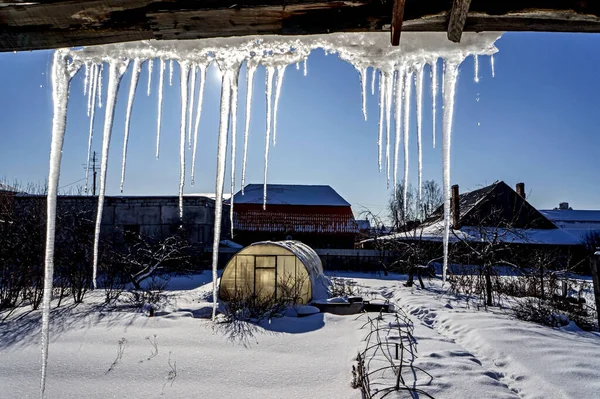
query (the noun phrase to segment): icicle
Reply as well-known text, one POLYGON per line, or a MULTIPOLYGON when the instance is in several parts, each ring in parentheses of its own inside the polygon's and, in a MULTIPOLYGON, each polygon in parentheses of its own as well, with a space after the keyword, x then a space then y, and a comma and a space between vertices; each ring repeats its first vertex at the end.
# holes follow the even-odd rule
POLYGON ((169 85, 172 86, 173 75, 174 67, 173 62, 175 62, 171 59, 169 63, 169 85))
MULTIPOLYGON (((86 71, 90 76, 85 77, 88 82, 85 83, 89 86, 87 89, 87 115, 89 118, 91 114, 92 102, 93 98, 95 101, 95 93, 92 94, 92 85, 95 83, 96 64, 93 64, 90 66, 86 64, 86 71)), ((84 92, 84 96, 86 95, 84 92)))
POLYGON ((295 66, 296 64, 296 70, 299 70, 300 68, 300 63, 298 62, 296 62, 295 66))
POLYGON ((231 192, 230 203, 230 235, 232 239, 234 235, 234 205, 235 183, 237 140, 237 120, 238 98, 238 90, 239 66, 234 69, 231 85, 231 187, 230 194, 231 192))
POLYGON ((106 179, 109 151, 116 100, 120 80, 128 65, 129 61, 123 62, 119 60, 111 60, 109 63, 109 76, 104 124, 100 179, 100 186, 98 200, 98 206, 96 218, 95 233, 93 256, 93 288, 97 288, 96 280, 97 272, 99 242, 100 232, 106 185, 106 179))
POLYGON ((187 132, 188 140, 188 145, 191 150, 192 144, 192 126, 193 128, 192 121, 194 108, 196 85, 197 65, 193 64, 191 68, 191 82, 189 90, 190 94, 190 101, 188 109, 188 134, 187 132))
POLYGON ((304 76, 307 76, 307 58, 305 58, 303 64, 303 72, 304 76))
MULTIPOLYGON (((84 97, 87 95, 89 82, 90 67, 89 63, 85 63, 85 69, 84 82, 83 93, 84 97)), ((88 106, 88 111, 87 115, 89 116, 89 105, 88 106)), ((89 104, 89 100, 88 103, 89 104)))
POLYGON ((93 64, 91 70, 91 79, 89 91, 89 97, 91 100, 90 121, 89 128, 88 143, 87 158, 86 162, 87 166, 86 169, 85 192, 88 193, 89 175, 90 163, 90 159, 93 136, 93 129, 95 114, 95 107, 96 93, 98 85, 99 72, 96 64, 93 64))
POLYGON ((416 70, 416 107, 417 129, 417 140, 418 162, 418 203, 417 210, 420 206, 422 197, 422 118, 423 84, 424 64, 418 64, 416 70))
POLYGON ((275 85, 274 113, 273 118, 273 145, 276 146, 277 124, 277 120, 279 99, 285 71, 287 65, 281 65, 277 67, 277 77, 275 85))
POLYGON ((159 159, 160 139, 161 128, 162 112, 163 92, 164 80, 164 76, 165 62, 161 57, 159 67, 159 78, 158 95, 157 118, 156 146, 156 158, 159 159))
POLYGON ((150 96, 151 90, 152 77, 153 69, 153 59, 149 59, 148 62, 148 75, 147 92, 147 96, 150 96))
POLYGON ((475 83, 479 83, 479 64, 478 55, 475 54, 474 57, 474 81, 475 83))
POLYGON ((205 87, 207 65, 201 64, 200 63, 199 68, 200 78, 198 96, 198 100, 194 130, 193 154, 192 157, 191 180, 192 186, 195 182, 195 168, 197 147, 198 135, 199 126, 201 117, 204 91, 205 87))
POLYGON ((227 139, 230 115, 232 72, 228 70, 222 71, 222 82, 220 112, 219 133, 218 139, 217 162, 216 184, 215 191, 216 195, 215 202, 215 216, 212 261, 213 295, 213 306, 212 319, 215 320, 217 307, 217 281, 218 277, 217 272, 219 248, 221 231, 222 210, 224 185, 227 139))
POLYGON ((371 88, 371 95, 374 96, 375 94, 375 86, 376 72, 376 68, 374 67, 372 67, 372 71, 371 88))
POLYGON ((103 105, 102 100, 102 96, 103 76, 103 71, 104 65, 101 61, 100 66, 98 81, 97 98, 99 108, 102 108, 103 105))
POLYGON ((391 117, 392 100, 393 88, 393 72, 386 72, 384 76, 385 83, 386 89, 386 97, 385 101, 386 105, 386 163, 387 188, 389 189, 390 185, 390 170, 391 166, 390 159, 390 139, 391 117))
POLYGON ((364 120, 367 121, 366 100, 366 77, 367 69, 364 67, 360 67, 362 68, 358 69, 360 78, 361 87, 361 91, 362 109, 364 120))
POLYGON ((394 199, 397 200, 397 189, 398 181, 397 176, 399 152, 399 147, 401 139, 400 133, 402 120, 402 99, 403 87, 404 67, 402 64, 396 73, 395 84, 395 115, 394 113, 395 127, 394 170, 393 178, 394 182, 394 199))
POLYGON ((437 101, 438 85, 437 58, 431 65, 431 79, 432 101, 432 136, 433 148, 437 147, 436 146, 436 133, 437 101))
POLYGON ((408 179, 409 171, 409 139, 410 117, 410 102, 412 94, 412 77, 413 73, 411 70, 407 70, 404 81, 404 119, 403 123, 404 133, 404 171, 403 194, 403 208, 405 216, 407 212, 408 179))
POLYGON ((52 136, 49 167, 48 183, 45 260, 44 281, 42 304, 41 352, 41 359, 42 365, 41 374, 40 397, 43 399, 45 392, 49 342, 50 309, 53 289, 54 254, 54 246, 56 219, 57 196, 64 138, 66 126, 67 110, 70 80, 72 76, 69 72, 67 50, 57 50, 54 55, 51 80, 53 99, 53 109, 52 136))
POLYGON ((458 73, 458 63, 446 61, 447 66, 444 75, 444 83, 445 87, 444 92, 443 131, 443 179, 444 201, 444 228, 443 251, 444 255, 443 270, 443 280, 445 283, 448 264, 448 247, 450 223, 451 188, 450 183, 450 157, 451 139, 454 111, 456 85, 458 73))
POLYGON ((493 78, 495 77, 495 61, 493 53, 490 58, 491 69, 491 73, 493 78))
POLYGON ((255 72, 256 70, 256 65, 254 64, 247 63, 246 80, 246 100, 245 119, 244 142, 242 169, 241 186, 242 194, 244 194, 244 190, 246 174, 247 153, 248 147, 249 130, 250 126, 252 103, 253 85, 255 72))
POLYGON ((378 168, 381 173, 382 167, 382 151, 383 129, 384 118, 385 102, 385 81, 380 75, 379 84, 379 121, 378 128, 379 126, 378 135, 378 142, 377 140, 378 148, 378 168))
POLYGON ((267 183, 268 165, 268 161, 270 138, 271 128, 272 122, 272 92, 273 80, 275 72, 275 68, 271 66, 267 67, 266 86, 267 119, 266 122, 266 138, 264 160, 264 176, 263 199, 263 209, 266 209, 267 195, 267 183))
POLYGON ((181 107, 180 132, 180 170, 179 193, 179 211, 180 219, 183 220, 183 193, 185 181, 185 152, 186 130, 186 116, 188 105, 188 83, 190 72, 190 61, 179 61, 180 71, 180 85, 181 107))
POLYGON ((134 61, 132 69, 132 75, 129 89, 127 106, 126 111, 125 127, 124 136, 122 158, 122 167, 121 174, 120 191, 122 194, 124 185, 125 177, 126 164, 127 150, 130 126, 131 112, 134 98, 141 70, 141 60, 137 58, 134 61))

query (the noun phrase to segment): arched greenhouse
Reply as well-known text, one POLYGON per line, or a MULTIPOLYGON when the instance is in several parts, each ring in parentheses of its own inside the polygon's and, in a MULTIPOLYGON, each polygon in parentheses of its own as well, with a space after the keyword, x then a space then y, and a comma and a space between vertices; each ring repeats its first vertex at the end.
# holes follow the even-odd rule
POLYGON ((287 299, 296 303, 307 304, 312 300, 327 298, 328 280, 324 275, 321 260, 315 251, 306 245, 298 241, 282 241, 274 242, 267 241, 255 243, 241 250, 229 261, 222 274, 219 290, 219 297, 226 301, 235 298, 241 299, 256 296, 264 298, 287 299))

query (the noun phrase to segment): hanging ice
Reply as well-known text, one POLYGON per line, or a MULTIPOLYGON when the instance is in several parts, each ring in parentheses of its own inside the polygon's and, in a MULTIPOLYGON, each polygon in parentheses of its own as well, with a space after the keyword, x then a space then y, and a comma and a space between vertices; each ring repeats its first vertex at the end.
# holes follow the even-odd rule
POLYGON ((395 86, 395 111, 394 118, 395 122, 394 159, 394 172, 393 176, 394 184, 394 199, 397 199, 397 190, 398 180, 397 175, 398 167, 399 149, 401 137, 400 135, 402 116, 402 102, 403 88, 404 70, 404 66, 400 65, 399 69, 396 71, 395 86))
MULTIPOLYGON (((86 63, 85 66, 84 84, 83 91, 83 95, 85 96, 87 95, 89 78, 90 71, 90 67, 89 63, 86 63)), ((88 114, 87 114, 89 117, 89 101, 88 104, 88 114)))
POLYGON ((432 138, 433 148, 437 147, 436 146, 436 128, 437 104, 438 82, 438 76, 437 65, 438 59, 436 58, 431 64, 431 79, 432 101, 432 138))
POLYGON ((384 77, 386 89, 385 98, 386 120, 386 167, 387 187, 389 190, 390 182, 390 171, 391 167, 390 148, 390 139, 391 117, 392 102, 393 86, 393 72, 385 72, 384 77))
POLYGON ((423 82, 424 64, 417 64, 415 74, 416 82, 416 107, 417 129, 417 140, 418 162, 418 203, 417 208, 420 207, 422 196, 422 112, 423 90, 423 82))
POLYGON ((379 108, 378 139, 377 143, 378 147, 378 168, 381 173, 382 167, 382 145, 384 124, 385 104, 385 81, 380 75, 379 84, 379 108))
POLYGON ((198 101, 196 113, 196 117, 194 127, 193 150, 192 160, 191 175, 191 184, 193 185, 195 182, 195 171, 198 136, 199 124, 200 124, 202 109, 204 93, 206 77, 206 72, 207 68, 205 64, 200 64, 199 69, 200 79, 198 95, 198 101))
POLYGON ((495 75, 495 61, 493 53, 490 57, 491 71, 492 76, 494 79, 495 75))
POLYGON ((273 123, 273 145, 276 146, 277 125, 278 107, 280 94, 281 92, 281 88, 286 67, 285 64, 281 66, 277 66, 277 77, 275 85, 275 91, 273 123))
POLYGON ((165 62, 161 57, 159 67, 159 80, 158 93, 157 120, 156 143, 156 158, 159 159, 160 139, 161 128, 162 116, 163 91, 164 81, 164 76, 165 62))
POLYGON ((479 83, 479 59, 477 54, 475 54, 474 57, 474 81, 475 83, 479 83))
POLYGON ((372 68, 371 83, 371 95, 374 96, 375 94, 375 87, 376 71, 375 67, 372 68))
POLYGON ((307 76, 307 58, 305 58, 303 64, 303 72, 304 76, 307 76))
POLYGON ((249 132, 251 116, 254 75, 256 70, 256 64, 249 62, 251 60, 247 61, 246 80, 246 101, 245 118, 244 141, 242 168, 241 186, 242 194, 244 194, 245 181, 246 175, 247 154, 248 146, 249 132))
POLYGON ((169 85, 172 86, 173 75, 174 69, 174 62, 172 58, 169 62, 169 85))
POLYGON ((222 82, 219 129, 217 156, 217 165, 215 193, 215 220, 214 231, 212 261, 213 287, 213 303, 212 318, 214 322, 216 316, 217 304, 217 273, 219 246, 220 241, 222 213, 224 183, 227 141, 227 136, 229 124, 231 96, 232 71, 225 69, 222 73, 222 82))
POLYGON ((448 265, 448 246, 450 222, 450 204, 451 200, 450 171, 450 157, 451 139, 454 110, 455 92, 458 73, 458 63, 454 61, 446 61, 447 64, 445 72, 444 81, 445 87, 443 121, 443 142, 442 146, 443 160, 443 179, 444 201, 444 238, 443 247, 444 253, 443 276, 445 282, 448 265))
POLYGON ((230 213, 230 232, 231 238, 233 238, 234 224, 234 205, 235 183, 236 160, 237 142, 237 123, 238 101, 238 88, 239 66, 233 71, 231 85, 231 157, 231 168, 230 213))
POLYGON ((366 74, 367 69, 363 67, 358 69, 360 78, 361 91, 362 109, 364 120, 367 121, 366 100, 366 74))
POLYGON ((99 76, 97 65, 93 64, 91 71, 92 79, 89 95, 91 99, 90 122, 89 126, 88 143, 87 156, 86 160, 87 164, 86 170, 85 185, 85 192, 88 193, 89 174, 91 150, 93 138, 93 129, 95 114, 95 107, 96 93, 98 82, 98 74, 99 76))
POLYGON ((102 62, 101 61, 100 66, 98 81, 98 87, 97 92, 98 98, 97 97, 99 109, 100 107, 101 109, 103 105, 102 100, 102 93, 103 79, 103 75, 104 63, 102 62))
POLYGON ((409 175, 409 139, 410 117, 410 102, 412 89, 413 71, 407 68, 405 75, 404 82, 404 119, 403 121, 404 135, 403 139, 404 143, 404 170, 403 193, 403 209, 405 216, 407 212, 408 177, 409 175))
POLYGON ((196 65, 192 65, 191 70, 191 81, 189 91, 190 101, 188 109, 188 121, 187 123, 188 127, 188 131, 187 135, 188 139, 188 145, 191 150, 192 144, 192 126, 193 128, 192 122, 194 107, 196 87, 196 83, 197 67, 196 65))
POLYGON ((141 69, 141 60, 137 58, 134 61, 132 69, 132 74, 128 96, 128 99, 126 111, 125 127, 123 147, 122 160, 121 180, 120 185, 120 191, 122 194, 125 178, 126 162, 127 150, 130 126, 131 115, 131 111, 133 106, 133 102, 141 69))
POLYGON ((148 61, 148 73, 147 92, 147 96, 150 96, 151 90, 152 77, 153 69, 153 61, 154 60, 150 59, 148 61))
POLYGON ((180 69, 180 85, 181 107, 180 132, 180 170, 179 193, 179 211, 180 219, 183 220, 183 193, 185 182, 185 150, 186 128, 186 115, 188 104, 188 84, 190 72, 190 61, 183 61, 179 63, 180 69))
POLYGON ((267 106, 266 129, 266 140, 265 144, 264 165, 264 181, 263 204, 263 209, 266 209, 267 195, 267 185, 268 165, 268 161, 270 141, 270 137, 272 121, 272 92, 273 80, 275 72, 275 68, 271 66, 267 67, 266 84, 266 100, 267 106))

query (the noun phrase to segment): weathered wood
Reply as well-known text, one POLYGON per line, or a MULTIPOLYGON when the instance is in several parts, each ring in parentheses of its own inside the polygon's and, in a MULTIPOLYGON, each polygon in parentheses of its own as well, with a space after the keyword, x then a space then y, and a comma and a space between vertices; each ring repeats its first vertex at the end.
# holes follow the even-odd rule
MULTIPOLYGON (((100 44, 147 39, 191 39, 212 37, 274 34, 287 35, 324 33, 345 31, 354 32, 380 31, 390 29, 394 0, 171 0, 28 0, 27 5, 15 5, 18 0, 0 0, 0 51, 27 50, 100 44)), ((600 32, 600 1, 586 0, 472 0, 463 31, 533 31, 600 32)), ((402 31, 447 31, 450 1, 446 0, 405 0, 402 31)))
POLYGON ((400 42, 400 38, 401 34, 404 15, 405 3, 406 0, 395 0, 393 9, 392 13, 391 36, 391 42, 392 46, 398 46, 400 42))
POLYGON ((463 30, 467 19, 467 15, 471 4, 471 0, 453 0, 453 2, 450 14, 448 25, 448 39, 453 42, 458 43, 461 39, 463 30))

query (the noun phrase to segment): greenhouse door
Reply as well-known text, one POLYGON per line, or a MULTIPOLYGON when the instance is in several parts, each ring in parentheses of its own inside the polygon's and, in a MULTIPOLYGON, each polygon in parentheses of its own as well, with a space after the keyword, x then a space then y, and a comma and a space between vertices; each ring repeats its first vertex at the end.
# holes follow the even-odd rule
POLYGON ((276 297, 276 276, 277 256, 255 256, 255 294, 261 298, 276 297))

